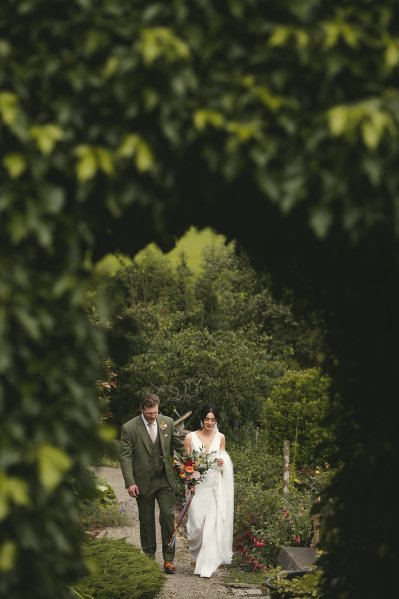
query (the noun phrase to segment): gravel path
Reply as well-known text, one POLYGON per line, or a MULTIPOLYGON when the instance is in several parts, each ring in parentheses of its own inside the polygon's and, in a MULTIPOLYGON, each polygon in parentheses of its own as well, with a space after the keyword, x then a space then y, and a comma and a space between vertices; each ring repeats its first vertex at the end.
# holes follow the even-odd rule
MULTIPOLYGON (((245 594, 237 589, 225 586, 223 579, 224 570, 221 566, 210 579, 206 579, 194 576, 191 555, 188 548, 183 525, 182 530, 177 533, 175 564, 177 568, 176 575, 165 575, 165 583, 156 599, 205 599, 216 599, 231 598, 235 596, 245 594)), ((101 533, 111 538, 125 538, 130 542, 140 547, 138 514, 136 501, 128 496, 121 472, 119 468, 99 467, 95 470, 99 476, 107 481, 114 490, 119 502, 125 507, 127 512, 131 517, 131 524, 126 527, 104 529, 101 533)), ((157 562, 163 567, 163 561, 160 549, 161 543, 160 531, 158 523, 157 538, 158 547, 156 557, 157 562)))

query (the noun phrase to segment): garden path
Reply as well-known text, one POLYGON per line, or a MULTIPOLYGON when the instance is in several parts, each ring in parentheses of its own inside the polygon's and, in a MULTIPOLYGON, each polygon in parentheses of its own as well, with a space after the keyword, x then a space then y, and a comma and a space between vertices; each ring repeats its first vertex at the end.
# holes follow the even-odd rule
MULTIPOLYGON (((246 588, 238 586, 226 586, 223 580, 224 570, 221 566, 208 580, 193 575, 192 559, 187 544, 185 530, 179 530, 176 543, 176 551, 175 562, 177 569, 175 575, 165 575, 165 583, 156 599, 208 599, 230 599, 235 596, 262 596, 262 591, 250 585, 246 588)), ((105 535, 111 538, 124 538, 140 548, 138 511, 136 501, 128 496, 120 469, 108 467, 97 467, 96 474, 108 482, 113 489, 118 500, 129 516, 130 521, 129 526, 103 529, 99 535, 105 535)), ((156 559, 162 569, 163 563, 161 551, 157 549, 156 559)), ((157 544, 160 549, 161 543, 160 530, 157 516, 157 544)))

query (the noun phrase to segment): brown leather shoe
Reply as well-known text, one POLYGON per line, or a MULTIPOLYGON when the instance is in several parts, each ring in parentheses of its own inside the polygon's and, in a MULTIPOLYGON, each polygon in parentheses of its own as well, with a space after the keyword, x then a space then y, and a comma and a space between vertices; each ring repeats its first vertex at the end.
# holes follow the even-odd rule
POLYGON ((170 574, 174 574, 176 571, 176 566, 170 561, 164 561, 164 569, 165 573, 170 574))

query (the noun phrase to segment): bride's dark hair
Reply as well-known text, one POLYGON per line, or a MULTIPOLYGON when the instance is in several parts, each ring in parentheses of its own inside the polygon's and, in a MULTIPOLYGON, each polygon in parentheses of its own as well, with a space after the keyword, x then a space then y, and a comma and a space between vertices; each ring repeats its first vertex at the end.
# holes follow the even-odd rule
POLYGON ((210 405, 204 405, 200 412, 200 416, 201 424, 203 423, 208 413, 213 413, 216 419, 217 423, 219 423, 219 410, 216 406, 210 405))

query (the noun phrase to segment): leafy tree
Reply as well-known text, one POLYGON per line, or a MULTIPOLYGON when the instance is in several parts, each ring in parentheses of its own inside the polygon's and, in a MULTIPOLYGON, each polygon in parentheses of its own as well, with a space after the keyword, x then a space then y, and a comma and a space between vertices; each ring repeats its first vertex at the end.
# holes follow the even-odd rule
POLYGON ((320 313, 311 314, 305 319, 294 314, 291 295, 287 289, 277 301, 275 296, 270 275, 256 272, 250 264, 247 256, 242 252, 238 255, 234 252, 234 248, 230 247, 223 253, 214 254, 212 250, 204 251, 203 268, 197 282, 198 295, 203 304, 203 324, 212 329, 235 329, 255 324, 262 328, 270 338, 269 342, 272 353, 284 352, 288 346, 293 349, 293 360, 302 365, 319 364, 327 350, 324 340, 324 327, 322 318, 320 313))
POLYGON ((202 263, 195 254, 196 273, 190 270, 192 256, 190 252, 172 267, 170 261, 171 253, 164 255, 152 244, 137 255, 129 266, 116 272, 107 285, 105 294, 114 316, 109 330, 111 351, 118 374, 118 389, 112 395, 111 412, 118 425, 137 411, 142 395, 151 385, 162 395, 163 409, 170 413, 175 409, 180 412, 195 409, 202 402, 216 402, 228 415, 225 424, 228 431, 244 434, 245 427, 260 425, 261 401, 269 393, 271 380, 297 361, 292 349, 299 336, 298 329, 305 332, 295 321, 289 305, 278 302, 271 296, 270 281, 254 272, 244 255, 236 256, 233 245, 221 245, 215 249, 213 241, 222 237, 214 235, 204 247, 202 263), (269 335, 269 326, 273 334, 269 335))
POLYGON ((167 254, 168 259, 175 266, 180 263, 182 258, 186 261, 193 273, 198 274, 204 271, 204 267, 203 256, 205 251, 209 251, 215 256, 222 256, 228 254, 234 253, 234 242, 227 243, 227 239, 224 235, 218 234, 210 227, 206 227, 199 230, 191 225, 182 236, 175 240, 175 245, 167 254))
POLYGON ((280 452, 285 440, 289 440, 291 445, 291 460, 295 467, 320 465, 326 462, 330 462, 333 454, 333 436, 331 430, 326 424, 326 420, 331 400, 329 396, 330 381, 326 376, 322 376, 318 369, 313 368, 301 371, 288 370, 274 382, 273 388, 265 403, 263 412, 264 424, 269 452, 274 454, 280 452))
MULTIPOLYGON (((143 393, 151 388, 156 390, 162 398, 162 409, 171 414, 175 408, 181 413, 192 409, 198 415, 202 404, 209 403, 219 405, 223 414, 223 430, 230 434, 238 434, 244 424, 250 422, 259 424, 262 399, 270 390, 272 378, 278 375, 284 367, 283 362, 272 357, 268 349, 267 337, 260 335, 256 330, 224 331, 211 332, 193 327, 187 327, 179 331, 155 337, 146 352, 133 356, 123 371, 125 386, 122 391, 124 400, 117 393, 113 397, 113 413, 123 414, 124 420, 137 410, 143 393)), ((199 418, 194 418, 196 427, 199 418)))
POLYGON ((0 596, 25 597, 28 589, 31 598, 67 597, 66 583, 85 573, 80 550, 81 539, 77 511, 77 501, 71 481, 81 490, 88 486, 86 469, 97 457, 106 431, 101 425, 103 406, 96 393, 96 379, 101 380, 99 357, 105 349, 100 332, 92 326, 81 305, 88 290, 88 272, 82 268, 85 240, 81 228, 75 226, 77 215, 73 208, 67 215, 63 213, 64 201, 61 196, 40 195, 33 200, 25 182, 19 192, 3 191, 1 198, 1 248, 0 319, 1 323, 0 364, 1 377, 0 396, 0 431, 1 447, 0 470, 0 596))

